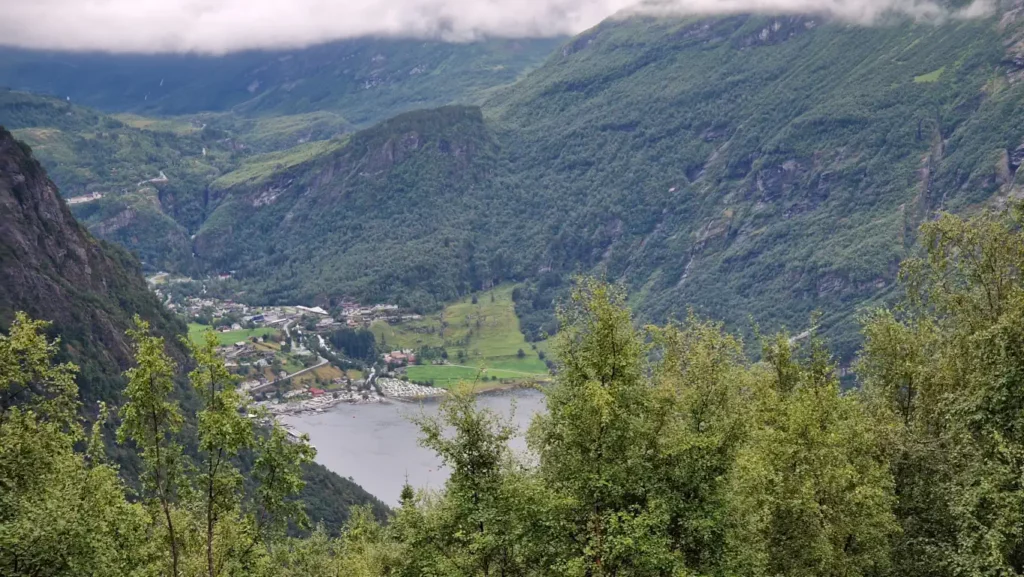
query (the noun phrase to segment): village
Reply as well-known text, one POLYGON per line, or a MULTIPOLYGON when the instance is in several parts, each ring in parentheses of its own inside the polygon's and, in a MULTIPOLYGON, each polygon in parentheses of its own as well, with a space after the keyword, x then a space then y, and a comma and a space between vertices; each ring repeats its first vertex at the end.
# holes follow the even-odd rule
POLYGON ((375 353, 373 358, 351 358, 331 344, 332 332, 347 329, 367 329, 373 322, 384 321, 394 323, 420 319, 420 315, 404 313, 394 304, 363 305, 347 302, 336 308, 333 315, 323 308, 298 305, 251 306, 228 299, 219 299, 204 295, 173 298, 165 288, 176 279, 154 275, 150 281, 151 287, 169 309, 188 320, 190 338, 197 341, 213 330, 227 368, 241 379, 239 388, 253 399, 255 405, 263 408, 273 415, 319 412, 340 403, 375 403, 430 398, 445 395, 445 389, 409 382, 404 373, 405 367, 416 362, 416 354, 410 350, 397 350, 375 353))

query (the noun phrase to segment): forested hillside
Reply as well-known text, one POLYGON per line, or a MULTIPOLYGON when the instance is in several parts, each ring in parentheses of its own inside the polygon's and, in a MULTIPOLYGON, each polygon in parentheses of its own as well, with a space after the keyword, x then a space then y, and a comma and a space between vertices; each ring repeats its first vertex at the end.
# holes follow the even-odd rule
POLYGON ((503 205, 507 199, 490 187, 498 151, 477 107, 449 107, 407 113, 353 136, 336 151, 280 171, 265 174, 228 176, 223 191, 215 184, 210 193, 218 207, 202 226, 194 242, 196 256, 215 270, 229 268, 262 298, 273 300, 311 300, 348 295, 395 300, 411 306, 434 307, 465 292, 485 278, 499 277, 476 270, 501 255, 476 245, 489 222, 495 222, 487 211, 503 205))
MULTIPOLYGON (((952 22, 939 26, 894 21, 873 27, 849 26, 815 17, 732 17, 671 21, 642 19, 606 23, 574 39, 544 67, 487 104, 487 112, 523 190, 543 199, 550 229, 528 237, 542 256, 538 266, 564 270, 583 265, 630 284, 640 311, 653 319, 683 314, 688 306, 737 326, 749 326, 748 316, 768 327, 805 328, 812 310, 824 311, 821 323, 845 358, 853 352, 855 307, 889 294, 899 261, 914 243, 916 226, 939 209, 964 210, 1011 195, 1017 163, 1013 153, 1024 141, 1024 116, 1017 105, 1022 96, 1016 54, 1022 22, 1017 8, 997 18, 952 22)), ((540 203, 523 213, 540 214, 540 203)))
MULTIPOLYGON (((81 397, 86 401, 111 400, 118 396, 123 385, 120 373, 128 368, 132 355, 125 333, 134 315, 140 315, 162 336, 169 337, 184 331, 184 324, 164 309, 142 279, 137 261, 124 249, 93 238, 73 217, 44 171, 32 157, 29 147, 17 141, 0 127, 0 205, 3 209, 0 225, 0 322, 5 328, 13 321, 15 311, 24 311, 36 318, 51 321, 50 336, 61 336, 61 357, 79 365, 81 397)), ((174 357, 183 358, 184 350, 172 343, 174 357)))
POLYGON ((806 328, 813 310, 823 310, 822 329, 847 359, 855 349, 854 310, 890 295, 898 263, 914 244, 916 226, 941 209, 960 211, 1001 203, 1016 192, 1015 175, 1024 138, 1024 117, 1019 110, 1019 8, 996 17, 934 25, 895 20, 875 27, 857 27, 808 16, 737 16, 683 20, 639 19, 607 22, 569 42, 541 68, 485 103, 482 124, 467 133, 462 116, 426 111, 395 119, 364 134, 382 142, 368 153, 345 148, 329 160, 294 167, 230 190, 230 202, 200 231, 199 253, 217 268, 236 261, 257 286, 275 287, 265 295, 324 300, 341 295, 367 299, 401 299, 416 306, 505 279, 545 282, 522 291, 521 307, 532 335, 550 318, 552 285, 563 286, 569 272, 594 271, 632 286, 639 313, 654 319, 683 315, 689 306, 738 326, 806 328), (251 218, 267 235, 225 236, 223 230, 243 230, 251 218), (432 118, 430 134, 407 124, 411 118, 432 118), (398 255, 386 249, 388 239, 404 242, 398 255))
POLYGON ((148 268, 194 271, 190 238, 209 215, 207 189, 212 181, 240 166, 273 159, 272 167, 287 164, 289 159, 316 149, 317 143, 339 136, 351 128, 342 118, 329 112, 251 120, 230 114, 207 114, 171 119, 154 119, 131 115, 111 116, 61 100, 22 92, 0 91, 0 124, 10 129, 15 137, 28 143, 66 197, 99 197, 71 205, 76 216, 98 236, 116 243, 136 253, 148 268))
MULTIPOLYGON (((208 117, 207 128, 175 137, 117 133, 143 150, 181 150, 172 154, 146 153, 147 173, 165 169, 168 180, 76 209, 99 234, 138 250, 151 265, 202 274, 234 270, 253 300, 331 303, 342 297, 393 301, 424 310, 502 280, 525 281, 516 303, 531 338, 553 328, 552 303, 574 272, 594 272, 629 285, 638 313, 651 320, 680 316, 689 308, 726 320, 730 326, 806 329, 813 311, 822 310, 821 327, 847 361, 856 349, 855 313, 858 307, 890 298, 897 264, 914 246, 916 227, 941 209, 964 211, 1003 203, 1019 189, 1015 179, 1024 140, 1024 116, 1020 112, 1022 60, 1020 6, 1008 5, 993 17, 924 24, 894 18, 872 27, 853 26, 810 15, 611 20, 566 43, 543 66, 486 100, 483 106, 412 111, 340 139, 274 146, 272 125, 235 115, 208 117), (259 134, 264 147, 237 151, 247 134, 259 134), (208 131, 222 131, 201 155, 208 131)), ((36 123, 24 131, 60 166, 60 146, 46 147, 49 134, 36 123)), ((99 147, 108 131, 93 129, 75 150, 99 147)))

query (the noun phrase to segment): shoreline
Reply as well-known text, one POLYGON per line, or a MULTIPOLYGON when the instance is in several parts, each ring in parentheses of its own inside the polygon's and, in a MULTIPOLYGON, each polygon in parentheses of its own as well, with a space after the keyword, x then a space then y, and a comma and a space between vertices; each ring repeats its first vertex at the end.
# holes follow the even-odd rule
MULTIPOLYGON (((449 393, 449 389, 438 388, 428 394, 410 395, 379 394, 374 391, 366 394, 347 392, 345 397, 317 398, 301 401, 297 403, 257 403, 258 406, 262 406, 268 409, 275 420, 280 416, 299 416, 322 413, 341 404, 364 405, 394 403, 409 404, 431 402, 439 402, 449 393)), ((541 382, 520 382, 518 383, 506 383, 493 386, 483 386, 476 388, 471 392, 475 396, 485 396, 498 395, 521 389, 530 389, 541 391, 541 382)))

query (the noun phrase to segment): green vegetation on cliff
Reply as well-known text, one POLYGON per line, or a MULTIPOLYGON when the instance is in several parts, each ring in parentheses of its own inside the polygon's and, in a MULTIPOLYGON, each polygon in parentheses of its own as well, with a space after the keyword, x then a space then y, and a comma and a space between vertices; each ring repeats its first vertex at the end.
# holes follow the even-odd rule
POLYGON ((298 300, 328 304, 341 297, 400 303, 423 310, 436 309, 475 290, 508 280, 527 282, 516 302, 529 338, 554 331, 553 304, 572 272, 590 272, 629 284, 638 313, 649 319, 679 318, 690 308, 726 321, 730 327, 803 330, 813 310, 825 311, 820 326, 846 361, 859 342, 854 320, 857 308, 891 299, 897 265, 914 244, 916 227, 941 209, 964 211, 1002 203, 1015 192, 1024 134, 1018 60, 1021 27, 1017 8, 997 19, 958 20, 935 26, 895 20, 869 29, 806 16, 736 16, 679 20, 630 19, 609 21, 569 42, 543 66, 489 99, 481 109, 447 108, 405 114, 357 134, 339 151, 218 192, 217 207, 198 232, 195 245, 199 262, 215 271, 235 269, 254 300, 298 300))

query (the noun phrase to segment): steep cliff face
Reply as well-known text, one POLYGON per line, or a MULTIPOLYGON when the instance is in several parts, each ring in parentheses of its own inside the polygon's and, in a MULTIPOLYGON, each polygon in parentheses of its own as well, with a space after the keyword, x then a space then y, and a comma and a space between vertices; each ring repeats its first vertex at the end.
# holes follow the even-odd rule
MULTIPOLYGON (((134 314, 138 314, 150 322, 157 331, 167 336, 182 332, 184 327, 163 310, 155 296, 147 290, 136 260, 123 249, 96 239, 77 222, 40 165, 34 159, 28 146, 15 140, 9 132, 0 127, 0 279, 0 326, 7 327, 16 311, 24 311, 33 317, 53 322, 51 333, 60 337, 65 356, 80 366, 79 386, 85 401, 116 398, 120 388, 120 374, 130 362, 130 349, 124 335, 134 314)), ((179 353, 175 339, 169 338, 171 348, 179 353)))

